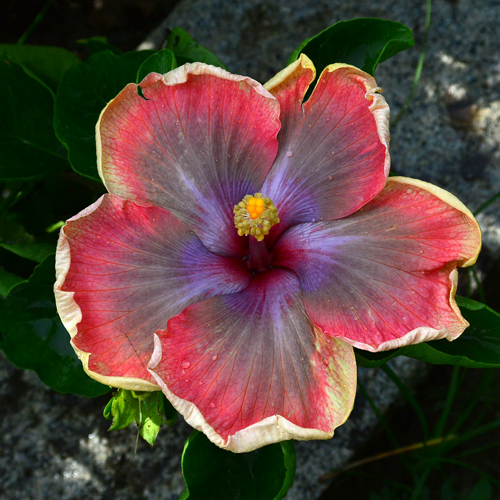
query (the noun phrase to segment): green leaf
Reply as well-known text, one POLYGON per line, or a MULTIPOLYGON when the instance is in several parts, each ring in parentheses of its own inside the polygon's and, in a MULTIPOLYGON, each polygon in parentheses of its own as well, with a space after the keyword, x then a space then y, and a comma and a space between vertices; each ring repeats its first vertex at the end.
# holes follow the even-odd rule
POLYGON ((306 40, 294 51, 289 59, 288 65, 298 59, 300 53, 304 53, 314 62, 318 77, 325 67, 333 63, 346 63, 357 67, 368 73, 373 75, 378 64, 402 51, 412 47, 414 43, 412 32, 409 28, 397 22, 372 18, 359 18, 354 20, 340 21, 313 37, 306 40))
POLYGON ((108 43, 107 37, 103 36, 97 36, 89 38, 78 40, 77 43, 84 47, 87 51, 89 56, 95 53, 106 50, 110 51, 116 55, 122 54, 122 51, 116 47, 108 43))
POLYGON ((84 371, 81 363, 70 344, 69 335, 60 320, 56 310, 53 292, 55 258, 51 255, 45 259, 43 263, 37 266, 33 275, 25 282, 14 288, 6 298, 0 297, 0 347, 12 363, 21 368, 34 370, 42 381, 56 391, 63 393, 72 393, 88 397, 94 397, 108 392, 109 388, 88 377, 84 371))
POLYGON ((167 44, 166 48, 170 50, 174 53, 178 65, 182 65, 186 63, 201 62, 226 69, 225 65, 212 53, 200 45, 185 31, 179 27, 174 27, 171 32, 167 40, 167 44))
POLYGON ((0 60, 0 179, 7 180, 33 180, 41 178, 51 172, 68 167, 65 151, 55 136, 53 128, 53 98, 52 93, 44 84, 28 75, 21 66, 11 61, 4 55, 0 60))
POLYGON ((0 296, 7 297, 13 288, 26 281, 25 279, 11 273, 7 271, 0 266, 0 296))
POLYGON ((185 446, 182 458, 182 470, 186 484, 186 488, 180 499, 199 500, 277 500, 284 498, 292 485, 295 473, 296 460, 294 446, 292 441, 273 444, 249 453, 236 454, 220 449, 208 440, 204 434, 194 431, 188 439, 185 446))
POLYGON ((486 478, 481 478, 472 490, 469 497, 469 500, 491 500, 493 496, 493 489, 491 484, 486 478))
POLYGON ((139 429, 140 436, 151 445, 154 444, 163 420, 164 414, 164 396, 160 391, 152 392, 137 393, 133 391, 121 389, 114 393, 112 398, 105 408, 103 414, 106 419, 113 421, 109 431, 126 428, 135 421, 139 429))
POLYGON ((88 61, 72 68, 65 74, 59 87, 55 103, 54 126, 58 137, 68 149, 70 162, 74 170, 85 177, 100 181, 97 170, 96 157, 95 127, 102 109, 128 84, 135 82, 138 69, 145 60, 155 52, 151 51, 128 52, 122 55, 116 55, 109 51, 102 51, 91 56, 88 61))
POLYGON ((374 353, 354 348, 355 355, 356 361, 360 366, 367 367, 376 367, 381 366, 393 358, 401 354, 401 349, 394 349, 392 350, 374 353))
POLYGON ((174 54, 169 49, 164 49, 157 52, 144 61, 140 67, 136 79, 136 83, 140 83, 149 73, 154 72, 164 74, 176 68, 177 66, 176 60, 174 54))
POLYGON ((172 405, 166 398, 164 395, 163 400, 163 402, 164 414, 167 425, 171 425, 175 424, 178 418, 178 413, 172 405))
POLYGON ((455 297, 463 315, 470 325, 459 338, 452 342, 445 340, 439 340, 407 347, 400 349, 401 354, 435 364, 450 364, 473 368, 500 367, 500 314, 482 303, 463 297, 455 297))
POLYGON ((0 54, 6 54, 9 60, 21 65, 30 73, 34 75, 55 92, 65 72, 71 67, 82 62, 73 53, 65 49, 58 47, 10 44, 0 44, 0 54))
POLYGON ((10 251, 21 257, 41 263, 49 255, 55 253, 55 247, 47 243, 36 242, 34 237, 25 231, 24 227, 9 218, 3 217, 0 220, 0 247, 10 251))

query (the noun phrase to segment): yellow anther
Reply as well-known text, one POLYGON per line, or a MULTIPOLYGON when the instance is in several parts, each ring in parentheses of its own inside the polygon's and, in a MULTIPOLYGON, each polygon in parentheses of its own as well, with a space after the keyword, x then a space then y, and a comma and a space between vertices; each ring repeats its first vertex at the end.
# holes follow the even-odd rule
POLYGON ((278 215, 278 210, 269 197, 264 197, 260 192, 253 195, 246 195, 240 203, 234 207, 234 222, 240 236, 246 236, 253 235, 258 241, 262 241, 269 232, 272 226, 280 222, 278 215))

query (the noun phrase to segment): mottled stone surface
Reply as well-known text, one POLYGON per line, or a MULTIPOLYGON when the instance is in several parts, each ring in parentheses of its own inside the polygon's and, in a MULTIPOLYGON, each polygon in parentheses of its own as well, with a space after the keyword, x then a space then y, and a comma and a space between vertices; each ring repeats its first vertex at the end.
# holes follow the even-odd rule
MULTIPOLYGON (((132 427, 124 431, 107 433, 109 423, 101 415, 109 396, 91 400, 55 393, 41 384, 33 372, 23 372, 13 367, 0 354, 0 500, 65 499, 172 500, 177 498, 183 487, 180 465, 181 451, 191 429, 181 420, 172 428, 163 428, 154 449, 141 440, 133 461, 136 432, 132 427)), ((392 130, 391 151, 396 173, 434 182, 457 195, 474 210, 500 189, 500 53, 498 46, 500 19, 500 2, 493 0, 478 2, 471 0, 436 0, 433 4, 433 17, 426 62, 420 83, 409 111, 392 130)), ((339 20, 365 16, 372 16, 400 21, 415 29, 416 47, 382 64, 377 71, 377 79, 396 117, 409 93, 422 44, 425 16, 425 2, 421 0, 325 1, 307 2, 292 0, 286 2, 249 0, 235 1, 183 0, 167 21, 170 26, 180 25, 221 58, 232 71, 265 81, 284 66, 290 53, 303 40, 339 20)), ((376 425, 376 420, 366 401, 358 397, 351 417, 331 441, 297 443, 298 468, 295 486, 287 497, 294 500, 316 499, 324 487, 317 482, 319 476, 346 463, 376 425)), ((381 409, 400 399, 394 386, 379 370, 361 370, 361 378, 381 409)), ((499 200, 480 216, 490 257, 500 254, 499 200)), ((422 372, 420 364, 402 359, 396 365, 406 380, 415 381, 422 372)))

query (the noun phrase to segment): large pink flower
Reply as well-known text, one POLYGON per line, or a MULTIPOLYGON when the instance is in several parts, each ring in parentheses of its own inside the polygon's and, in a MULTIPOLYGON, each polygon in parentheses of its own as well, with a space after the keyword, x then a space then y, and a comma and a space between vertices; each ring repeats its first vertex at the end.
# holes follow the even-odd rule
POLYGON ((304 55, 265 85, 205 64, 187 64, 165 75, 152 73, 140 84, 144 98, 137 94, 137 85, 130 84, 104 109, 97 126, 98 168, 109 193, 71 219, 62 230, 58 247, 56 295, 58 310, 88 374, 103 383, 129 389, 152 390, 160 389, 191 425, 205 433, 215 444, 236 452, 248 451, 284 439, 328 439, 352 409, 356 383, 356 371, 352 345, 372 352, 438 338, 456 339, 467 325, 455 303, 456 267, 473 264, 480 248, 480 231, 473 215, 452 195, 427 183, 404 178, 389 178, 389 109, 371 75, 341 63, 325 68, 309 100, 302 101, 316 74, 311 61, 304 55), (260 211, 252 206, 247 195, 262 199, 260 211))

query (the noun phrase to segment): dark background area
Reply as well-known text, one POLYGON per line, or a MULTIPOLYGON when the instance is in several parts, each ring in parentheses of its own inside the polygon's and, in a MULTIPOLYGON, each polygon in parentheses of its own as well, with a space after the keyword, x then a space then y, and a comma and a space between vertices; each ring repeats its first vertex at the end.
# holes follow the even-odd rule
POLYGON ((26 41, 27 44, 60 46, 73 51, 78 54, 81 49, 76 40, 98 36, 106 36, 111 44, 125 51, 133 50, 142 42, 147 33, 156 27, 171 11, 179 0, 53 0, 48 2, 44 0, 1 0, 0 5, 0 30, 2 43, 16 43, 40 12, 45 9, 44 17, 26 41))

